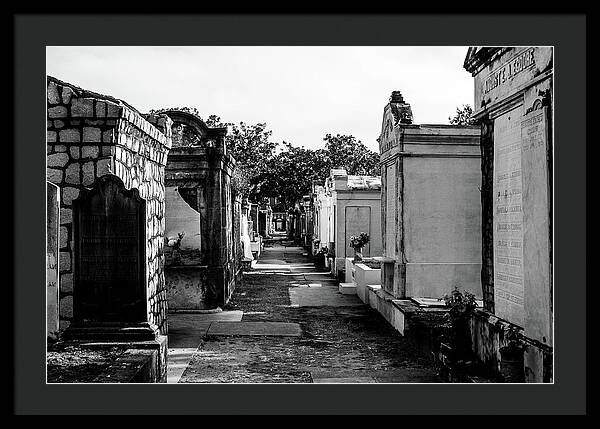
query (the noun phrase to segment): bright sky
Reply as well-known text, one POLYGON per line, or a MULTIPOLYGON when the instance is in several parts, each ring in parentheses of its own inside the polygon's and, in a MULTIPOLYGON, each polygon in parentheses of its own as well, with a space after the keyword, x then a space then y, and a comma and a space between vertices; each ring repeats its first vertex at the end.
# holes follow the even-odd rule
POLYGON ((212 114, 219 115, 224 122, 266 123, 273 132, 273 141, 285 140, 295 145, 314 149, 322 147, 325 134, 352 134, 373 150, 378 150, 376 139, 380 133, 383 109, 393 90, 400 90, 406 102, 410 103, 416 124, 448 124, 448 116, 453 116, 457 106, 473 103, 473 78, 462 66, 468 47, 397 47, 307 46, 303 47, 281 46, 222 46, 170 47, 116 46, 60 47, 47 47, 47 74, 89 90, 122 99, 142 112, 161 107, 196 107, 204 118, 212 114))

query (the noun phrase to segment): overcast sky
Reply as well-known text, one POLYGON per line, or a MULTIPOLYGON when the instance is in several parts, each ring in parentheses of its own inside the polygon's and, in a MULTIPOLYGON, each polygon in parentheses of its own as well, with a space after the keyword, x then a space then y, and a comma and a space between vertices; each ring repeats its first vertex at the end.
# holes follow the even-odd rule
POLYGON ((188 106, 197 108, 204 118, 216 113, 225 122, 265 123, 273 132, 272 141, 288 141, 295 145, 314 149, 322 147, 324 134, 351 134, 373 149, 378 151, 376 140, 380 132, 383 109, 393 90, 400 90, 406 102, 410 103, 416 124, 448 124, 448 116, 453 116, 457 106, 473 103, 473 78, 462 66, 468 47, 293 47, 289 46, 223 47, 47 47, 47 74, 89 90, 122 99, 142 112, 155 108, 188 106))

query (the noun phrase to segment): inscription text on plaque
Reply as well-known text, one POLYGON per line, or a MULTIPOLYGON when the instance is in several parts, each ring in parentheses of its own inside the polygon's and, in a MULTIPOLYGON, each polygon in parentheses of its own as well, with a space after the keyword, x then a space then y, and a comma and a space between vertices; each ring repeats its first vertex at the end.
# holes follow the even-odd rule
POLYGON ((107 175, 98 179, 93 189, 83 193, 74 203, 75 253, 74 317, 77 322, 140 322, 146 319, 145 259, 145 202, 139 196, 136 190, 125 190, 122 182, 117 176, 107 175))
POLYGON ((494 199, 494 215, 493 219, 494 233, 494 291, 495 311, 496 315, 517 325, 523 326, 524 320, 523 250, 522 176, 521 171, 521 128, 522 108, 518 107, 496 119, 494 127, 494 181, 493 185, 494 199))

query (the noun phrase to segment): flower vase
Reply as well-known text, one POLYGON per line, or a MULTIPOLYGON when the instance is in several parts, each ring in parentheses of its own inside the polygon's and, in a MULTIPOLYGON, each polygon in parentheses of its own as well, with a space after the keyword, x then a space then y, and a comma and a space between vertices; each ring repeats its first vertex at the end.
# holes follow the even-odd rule
POLYGON ((356 247, 358 248, 354 248, 354 257, 353 261, 355 262, 359 262, 363 260, 362 249, 362 247, 356 247))

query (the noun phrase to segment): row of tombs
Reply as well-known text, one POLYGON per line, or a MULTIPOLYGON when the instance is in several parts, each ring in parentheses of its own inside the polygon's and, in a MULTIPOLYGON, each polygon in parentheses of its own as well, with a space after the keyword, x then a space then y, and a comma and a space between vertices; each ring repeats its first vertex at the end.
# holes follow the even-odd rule
POLYGON ((148 351, 152 370, 144 381, 166 381, 167 311, 215 309, 227 303, 240 279, 243 266, 251 262, 255 235, 249 229, 250 204, 232 189, 231 178, 236 161, 227 153, 225 143, 226 128, 210 128, 196 116, 179 110, 143 115, 121 100, 82 89, 49 76, 47 82, 47 333, 49 338, 91 345, 104 342, 148 351))
POLYGON ((448 343, 443 337, 435 344, 436 329, 447 322, 450 307, 444 299, 456 288, 462 295, 473 294, 477 307, 468 320, 469 356, 475 358, 477 372, 498 380, 521 382, 553 382, 552 186, 552 48, 469 48, 464 66, 475 78, 475 125, 415 125, 411 107, 398 91, 394 91, 384 109, 379 141, 381 177, 348 175, 344 169, 333 169, 324 186, 313 186, 313 192, 300 203, 303 235, 300 240, 314 256, 316 266, 327 271, 340 280, 340 292, 354 294, 379 312, 403 335, 417 338, 423 350, 447 366, 452 366, 448 343), (367 233, 371 239, 361 248, 361 261, 350 246, 351 237, 367 233))
POLYGON ((211 309, 226 304, 240 278, 242 268, 260 254, 263 239, 283 231, 313 251, 315 261, 341 280, 341 291, 351 291, 384 316, 402 335, 432 336, 421 322, 447 310, 437 300, 455 288, 474 294, 480 305, 468 322, 473 354, 495 374, 513 357, 503 353, 516 337, 523 346, 520 361, 524 382, 549 382, 553 381, 552 190, 552 48, 482 48, 469 48, 464 66, 475 79, 475 126, 415 125, 410 105, 395 90, 384 110, 380 137, 381 177, 350 176, 342 169, 333 169, 324 186, 318 186, 290 212, 273 212, 276 201, 252 204, 236 195, 230 184, 235 160, 225 151, 225 128, 209 128, 194 115, 175 110, 143 115, 121 100, 93 93, 48 76, 47 178, 48 182, 47 335, 75 341, 125 343, 153 351, 154 382, 166 380, 167 312, 211 309), (349 238, 363 231, 370 235, 362 263, 354 261, 349 238))

